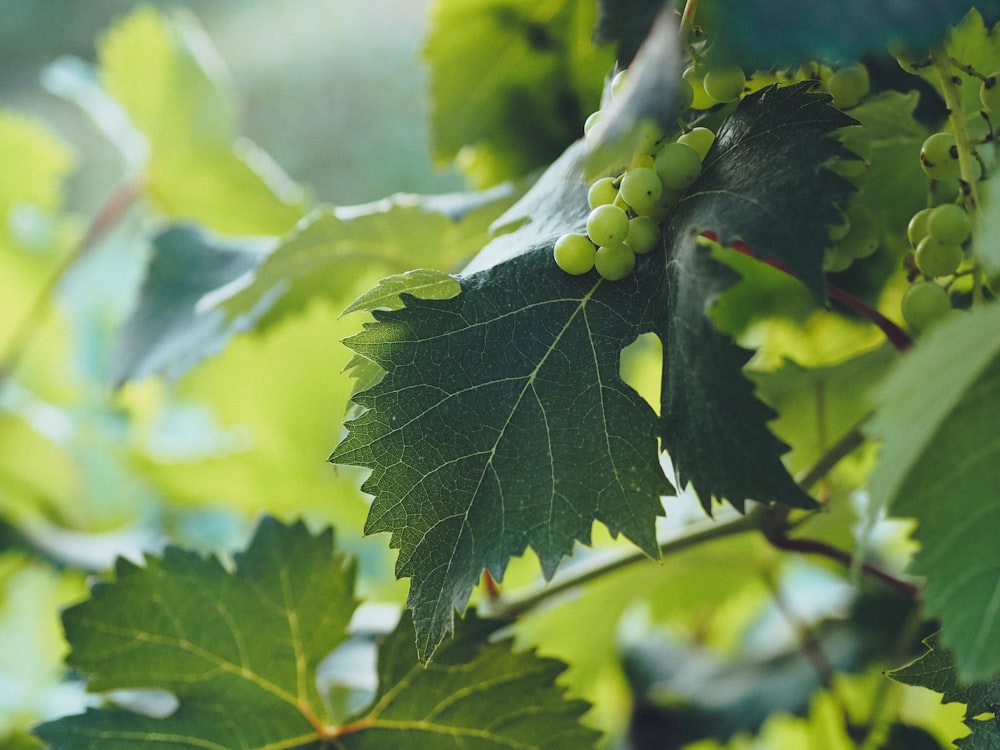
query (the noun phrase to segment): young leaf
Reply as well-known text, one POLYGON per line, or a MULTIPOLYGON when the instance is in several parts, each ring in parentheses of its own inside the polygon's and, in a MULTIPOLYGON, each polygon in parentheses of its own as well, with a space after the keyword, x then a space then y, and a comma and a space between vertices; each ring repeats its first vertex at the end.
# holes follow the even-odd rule
POLYGON ((380 383, 354 398, 366 411, 348 424, 348 434, 330 460, 373 469, 363 489, 376 495, 365 531, 392 533, 391 545, 400 549, 396 575, 412 578, 409 606, 413 609, 419 654, 426 660, 452 627, 454 608, 462 609, 484 568, 500 580, 510 558, 532 547, 549 577, 576 541, 587 542, 595 519, 656 555, 653 521, 663 511, 658 497, 672 491, 658 463, 655 413, 618 376, 620 349, 642 332, 639 322, 650 319, 651 295, 638 287, 641 274, 614 284, 589 277, 570 278, 552 262, 550 244, 461 280, 463 293, 447 301, 424 301, 404 296, 405 309, 377 316, 348 346, 386 371, 380 383))
POLYGON ((1000 728, 997 717, 977 721, 976 716, 985 713, 995 713, 1000 705, 1000 677, 996 674, 982 681, 968 682, 962 680, 956 664, 954 653, 942 645, 939 632, 925 640, 928 651, 911 664, 888 673, 889 677, 904 684, 923 687, 942 694, 942 703, 959 702, 966 704, 966 724, 973 731, 969 737, 956 741, 956 745, 964 750, 988 750, 1000 747, 1000 728))
POLYGON ((486 640, 497 625, 470 616, 430 669, 417 662, 412 646, 414 631, 408 616, 378 647, 378 690, 370 706, 337 724, 316 685, 318 663, 347 638, 346 628, 355 608, 353 563, 331 549, 332 532, 312 536, 301 523, 290 527, 266 518, 246 552, 235 557, 235 570, 227 571, 220 563, 172 548, 161 558, 147 558, 145 568, 120 561, 115 582, 96 585, 90 600, 65 612, 64 622, 72 650, 67 661, 89 677, 91 689, 143 688, 169 691, 177 699, 177 709, 165 716, 144 715, 112 706, 42 724, 34 731, 55 750, 138 750, 154 745, 165 748, 304 748, 464 747, 471 743, 484 748, 572 748, 593 746, 598 734, 578 724, 587 704, 566 699, 554 682, 565 667, 559 662, 512 650, 510 641, 492 644, 486 640))
POLYGON ((870 436, 882 442, 879 460, 870 478, 874 514, 884 509, 896 516, 916 518, 915 538, 921 545, 910 570, 927 578, 922 595, 926 615, 941 620, 941 640, 953 653, 962 680, 981 680, 1000 671, 1000 616, 996 605, 1000 575, 1000 552, 996 544, 996 529, 1000 527, 1000 508, 996 501, 996 488, 1000 483, 1000 448, 996 440, 996 425, 1000 420, 1000 345, 995 332, 1000 329, 1000 309, 991 307, 954 317, 929 332, 903 360, 882 387, 876 414, 866 429, 870 436))

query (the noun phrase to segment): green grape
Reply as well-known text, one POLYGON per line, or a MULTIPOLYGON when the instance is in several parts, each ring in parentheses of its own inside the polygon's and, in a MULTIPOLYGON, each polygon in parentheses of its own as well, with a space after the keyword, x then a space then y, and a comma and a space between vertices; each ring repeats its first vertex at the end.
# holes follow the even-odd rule
POLYGON ((910 326, 920 329, 925 328, 946 315, 951 309, 950 299, 947 290, 933 282, 918 282, 912 286, 905 292, 901 302, 901 310, 904 318, 910 326))
POLYGON ((588 191, 588 204, 591 209, 595 208, 600 205, 613 204, 618 195, 618 189, 615 183, 615 178, 609 177, 605 177, 599 179, 592 184, 588 191))
POLYGON ((717 103, 706 91, 704 85, 704 77, 692 65, 683 72, 682 77, 691 87, 692 91, 692 100, 690 106, 693 109, 700 110, 709 109, 717 103))
POLYGON ((931 234, 921 240, 916 249, 915 258, 918 269, 927 276, 934 277, 948 276, 955 272, 965 257, 960 246, 953 244, 944 244, 931 234))
POLYGON ((610 84, 610 92, 612 96, 618 94, 624 85, 628 77, 628 73, 627 69, 624 69, 615 74, 610 84))
POLYGON ((630 220, 629 230, 624 242, 637 254, 644 254, 656 249, 661 237, 661 231, 659 222, 649 216, 636 216, 630 220))
POLYGON ((584 136, 588 135, 598 123, 602 114, 600 110, 598 110, 589 115, 584 124, 584 136))
POLYGON ((846 236, 851 226, 850 220, 846 213, 841 213, 839 223, 828 225, 828 236, 831 241, 837 241, 846 236))
POLYGON ((860 206, 851 206, 847 213, 850 226, 847 232, 839 242, 842 251, 854 258, 865 258, 870 256, 879 248, 880 240, 878 222, 870 211, 860 206))
POLYGON ((653 120, 649 118, 645 118, 638 124, 638 131, 636 137, 636 145, 635 150, 637 154, 644 155, 651 155, 655 153, 666 134, 663 128, 653 120))
POLYGON ((627 234, 629 226, 629 220, 625 210, 615 205, 599 205, 591 211, 586 222, 587 234, 596 245, 611 245, 623 242, 627 234))
POLYGON ((921 165, 928 176, 936 180, 949 180, 956 179, 959 175, 959 168, 956 141, 952 134, 944 132, 939 132, 928 137, 921 146, 920 157, 921 165))
POLYGON ((850 66, 835 71, 826 79, 825 86, 827 91, 832 95, 835 106, 842 109, 846 109, 856 106, 859 102, 869 92, 869 77, 867 69, 860 63, 856 63, 850 66))
POLYGON ((689 146, 697 152, 703 161, 714 142, 715 138, 715 133, 710 129, 703 127, 695 127, 677 138, 677 143, 681 143, 689 146))
POLYGON ((922 239, 929 234, 928 223, 929 217, 933 210, 932 208, 926 208, 917 212, 910 220, 907 227, 907 236, 911 246, 916 247, 922 239))
POLYGON ((981 84, 979 93, 981 102, 984 108, 991 111, 995 111, 1000 110, 1000 87, 996 86, 1000 78, 1000 71, 987 77, 981 84))
POLYGON ((839 243, 832 247, 827 249, 824 255, 823 262, 823 269, 829 273, 837 273, 846 270, 853 262, 855 257, 843 249, 839 243))
POLYGON ((701 173, 701 160, 697 152, 690 145, 675 142, 664 145, 656 156, 654 168, 661 181, 663 188, 667 190, 682 190, 690 186, 701 173))
POLYGON ((595 263, 596 249, 592 242, 584 235, 576 233, 568 233, 561 236, 556 240, 553 251, 554 258, 558 266, 567 273, 573 275, 581 275, 587 273, 593 268, 595 263))
POLYGON ((627 171, 622 178, 619 190, 622 197, 626 203, 638 212, 651 208, 657 204, 661 197, 663 188, 662 183, 654 170, 644 167, 637 167, 627 171))
POLYGON ((972 228, 972 221, 968 214, 962 206, 953 203, 938 206, 931 210, 927 220, 927 232, 942 244, 962 245, 970 235, 972 228))
POLYGON ((693 106, 693 101, 695 96, 695 92, 691 84, 682 78, 678 83, 677 92, 677 108, 679 112, 685 112, 693 106))
POLYGON ((636 260, 635 254, 632 249, 622 243, 617 243, 599 247, 596 252, 595 259, 595 267, 600 276, 606 280, 613 281, 624 279, 632 273, 636 260))
POLYGON ((740 97, 746 85, 746 78, 742 69, 736 66, 732 66, 709 70, 704 76, 703 85, 707 95, 718 102, 727 102, 732 101, 740 97))

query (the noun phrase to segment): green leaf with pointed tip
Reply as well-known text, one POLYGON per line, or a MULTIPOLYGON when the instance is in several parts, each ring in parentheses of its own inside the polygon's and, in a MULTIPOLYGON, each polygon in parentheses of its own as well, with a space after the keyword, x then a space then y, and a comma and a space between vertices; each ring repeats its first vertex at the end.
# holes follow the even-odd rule
POLYGON ((90 691, 141 688, 170 691, 180 703, 176 711, 165 718, 154 718, 117 709, 93 710, 42 725, 35 732, 55 749, 131 750, 149 746, 150 741, 164 748, 261 748, 271 746, 320 746, 314 722, 328 719, 315 679, 317 664, 347 637, 347 626, 357 604, 353 596, 354 565, 332 549, 332 531, 312 536, 301 523, 289 527, 265 518, 246 551, 235 558, 235 569, 229 572, 219 561, 169 547, 163 557, 147 557, 144 568, 121 559, 116 566, 116 582, 96 584, 89 600, 65 611, 63 619, 71 650, 67 662, 87 677, 90 691))
POLYGON ((428 667, 419 662, 413 649, 414 629, 408 615, 377 645, 377 691, 368 706, 352 716, 333 715, 317 686, 317 666, 333 649, 347 641, 347 627, 357 603, 352 595, 355 566, 332 548, 332 531, 311 535, 301 523, 287 526, 267 517, 231 571, 218 562, 170 547, 162 558, 147 558, 145 568, 120 560, 115 582, 95 585, 90 600, 65 611, 64 622, 72 650, 67 661, 88 677, 90 689, 143 688, 170 692, 178 702, 174 710, 144 715, 113 705, 45 723, 34 730, 54 750, 140 750, 147 748, 220 750, 281 748, 362 750, 401 747, 430 750, 473 747, 573 750, 594 745, 599 734, 578 723, 589 704, 565 698, 565 690, 555 684, 566 665, 525 651, 515 652, 510 640, 490 643, 490 636, 505 623, 480 620, 472 613, 458 626, 456 638, 440 650, 438 660, 428 667))
POLYGON ((567 699, 556 681, 565 668, 561 662, 536 656, 533 652, 515 652, 510 640, 489 644, 487 640, 499 623, 480 620, 471 613, 456 628, 456 638, 440 647, 432 664, 425 666, 416 659, 413 648, 414 629, 409 614, 405 614, 398 627, 379 644, 378 669, 379 689, 370 706, 358 713, 344 729, 335 746, 350 750, 382 750, 390 746, 416 750, 459 750, 470 747, 500 750, 522 749, 569 750, 593 747, 600 734, 579 724, 579 717, 589 708, 586 702, 567 699))
POLYGON ((651 555, 657 554, 653 519, 663 511, 658 497, 671 491, 657 460, 656 415, 621 379, 617 368, 621 348, 642 332, 637 322, 650 319, 651 296, 638 286, 642 273, 618 283, 566 275, 552 262, 550 246, 542 246, 513 261, 460 279, 463 293, 448 301, 426 301, 404 296, 405 309, 377 316, 348 346, 387 372, 378 384, 354 398, 366 411, 348 424, 348 434, 330 460, 373 469, 363 489, 376 495, 365 531, 392 533, 391 545, 400 549, 396 575, 412 578, 409 605, 413 609, 419 654, 426 660, 453 626, 454 609, 463 609, 484 568, 500 580, 510 558, 530 548, 536 552, 548 577, 577 541, 587 542, 595 519, 630 538, 651 555))
POLYGON ((492 167, 486 177, 491 183, 522 175, 556 158, 568 144, 580 136, 585 118, 599 106, 602 79, 614 63, 610 49, 596 49, 591 40, 597 10, 591 0, 558 0, 541 5, 533 0, 436 0, 432 7, 431 30, 424 52, 431 69, 432 123, 435 157, 443 163, 452 160, 467 145, 487 150, 492 167))
POLYGON ((361 311, 372 311, 378 309, 399 309, 404 306, 400 295, 405 293, 422 299, 446 299, 456 296, 460 291, 460 285, 454 277, 441 271, 430 269, 419 269, 405 273, 387 277, 379 281, 375 287, 359 297, 344 310, 343 314, 361 311))
POLYGON ((989 306, 982 310, 960 314, 929 331, 902 361, 882 387, 875 415, 865 432, 882 443, 879 459, 870 479, 874 514, 885 510, 896 516, 914 518, 918 525, 913 535, 922 547, 913 560, 911 572, 927 577, 922 596, 926 615, 941 620, 941 642, 952 651, 962 680, 981 680, 1000 671, 1000 615, 996 603, 1000 594, 1000 550, 996 543, 996 531, 1000 526, 1000 508, 995 491, 1000 484, 1000 446, 995 438, 1000 415, 1000 308, 989 306))

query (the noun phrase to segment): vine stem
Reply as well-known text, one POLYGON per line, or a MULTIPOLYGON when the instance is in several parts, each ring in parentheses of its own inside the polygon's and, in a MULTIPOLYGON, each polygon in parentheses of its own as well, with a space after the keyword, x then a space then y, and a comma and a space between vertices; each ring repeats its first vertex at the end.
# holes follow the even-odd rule
MULTIPOLYGON (((980 205, 973 156, 974 145, 965 122, 964 113, 956 83, 951 73, 952 60, 942 46, 932 51, 931 58, 938 73, 950 123, 955 139, 960 172, 961 188, 966 209, 975 224, 980 205)), ((982 271, 980 263, 976 259, 973 270, 973 305, 977 306, 983 302, 982 271)), ((974 250, 975 232, 970 240, 970 252, 973 258, 977 258, 974 250)))
POLYGON ((7 347, 0 360, 0 389, 2 389, 8 378, 15 369, 39 330, 44 318, 44 314, 59 284, 74 265, 117 223, 139 195, 140 187, 138 180, 132 179, 116 188, 101 207, 89 225, 85 234, 42 287, 28 311, 14 330, 7 347))
POLYGON ((694 20, 697 12, 698 0, 686 0, 684 8, 682 12, 679 30, 682 40, 686 40, 690 38, 694 28, 694 20))

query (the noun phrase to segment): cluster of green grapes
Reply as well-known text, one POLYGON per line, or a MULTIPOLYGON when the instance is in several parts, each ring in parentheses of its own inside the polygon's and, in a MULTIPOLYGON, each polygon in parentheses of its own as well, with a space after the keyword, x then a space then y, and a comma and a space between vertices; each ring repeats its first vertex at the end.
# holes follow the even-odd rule
POLYGON ((951 311, 951 302, 947 289, 935 280, 954 276, 965 259, 963 244, 968 241, 972 230, 972 220, 963 206, 957 203, 946 203, 934 207, 920 210, 910 220, 907 229, 907 236, 914 249, 912 259, 917 272, 917 279, 906 291, 901 303, 903 317, 911 325, 919 329, 925 328, 951 311))
MULTIPOLYGON (((631 163, 618 174, 601 177, 591 184, 588 193, 589 214, 586 223, 586 233, 567 233, 557 239, 553 252, 557 265, 568 274, 581 275, 595 269, 602 278, 612 281, 624 279, 633 272, 637 255, 649 253, 661 244, 662 222, 683 191, 692 185, 701 173, 702 161, 715 141, 714 131, 704 127, 689 128, 675 139, 669 138, 664 130, 650 121, 645 121, 639 131, 631 163)), ((724 97, 733 100, 743 93, 746 80, 742 69, 716 71, 704 76, 704 85, 714 93, 713 105, 724 97)), ((692 107, 693 94, 688 83, 682 81, 680 95, 683 110, 692 107)), ((611 82, 611 92, 613 97, 623 85, 627 71, 622 71, 611 82)), ((599 111, 591 115, 584 127, 585 136, 591 131, 601 115, 599 111)))

